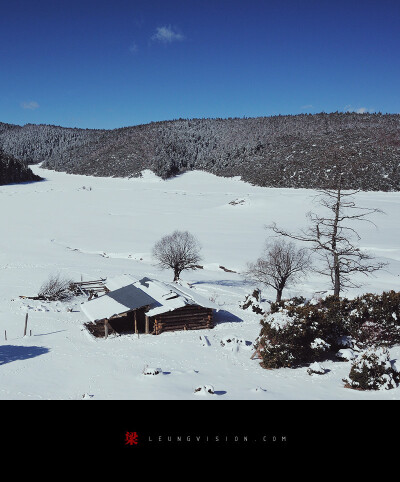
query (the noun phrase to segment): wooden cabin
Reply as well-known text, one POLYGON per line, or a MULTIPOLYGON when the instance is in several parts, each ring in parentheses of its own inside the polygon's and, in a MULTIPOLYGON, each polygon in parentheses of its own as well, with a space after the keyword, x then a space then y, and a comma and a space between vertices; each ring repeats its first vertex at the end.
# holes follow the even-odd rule
POLYGON ((152 334, 156 335, 168 331, 207 329, 213 328, 213 310, 217 307, 208 299, 200 295, 194 290, 175 283, 167 283, 148 278, 137 280, 127 274, 109 280, 105 282, 108 292, 81 305, 83 311, 89 319, 89 323, 85 323, 85 327, 96 337, 106 337, 110 334, 152 334))

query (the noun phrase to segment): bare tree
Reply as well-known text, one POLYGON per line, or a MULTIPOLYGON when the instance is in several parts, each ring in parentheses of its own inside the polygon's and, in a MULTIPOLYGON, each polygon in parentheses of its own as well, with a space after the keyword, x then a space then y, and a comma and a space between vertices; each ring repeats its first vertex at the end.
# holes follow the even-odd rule
POLYGON ((197 268, 197 264, 201 261, 200 251, 201 247, 197 239, 192 234, 187 231, 184 232, 176 230, 171 234, 163 237, 154 245, 152 253, 153 257, 158 261, 158 266, 164 269, 173 269, 174 273, 174 281, 178 281, 181 273, 184 270, 193 270, 197 268))
POLYGON ((300 280, 304 276, 311 267, 310 254, 306 248, 297 249, 293 242, 285 242, 282 238, 266 244, 262 256, 258 258, 256 262, 252 263, 248 263, 244 276, 257 281, 276 290, 276 302, 281 301, 283 289, 288 285, 300 280))
POLYGON ((306 214, 310 222, 309 227, 298 234, 294 234, 277 227, 276 223, 266 227, 280 235, 312 244, 312 250, 319 254, 324 262, 324 268, 316 271, 320 274, 330 276, 335 297, 338 296, 343 289, 351 287, 360 287, 352 279, 353 273, 361 273, 367 276, 375 271, 383 268, 387 264, 380 262, 372 263, 372 256, 362 251, 355 243, 360 240, 360 236, 350 224, 356 221, 365 221, 376 225, 366 217, 374 213, 382 213, 380 209, 360 207, 355 204, 353 197, 359 190, 351 192, 343 192, 340 173, 336 189, 321 189, 315 199, 320 205, 328 210, 328 215, 324 216, 311 212, 306 214))

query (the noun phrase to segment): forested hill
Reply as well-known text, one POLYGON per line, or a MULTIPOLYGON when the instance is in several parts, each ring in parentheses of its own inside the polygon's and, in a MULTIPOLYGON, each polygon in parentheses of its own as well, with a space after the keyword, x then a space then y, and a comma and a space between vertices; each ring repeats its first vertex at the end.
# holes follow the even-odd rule
POLYGON ((22 162, 14 158, 13 156, 6 154, 0 149, 0 185, 26 182, 31 181, 37 181, 43 179, 38 176, 34 174, 28 166, 22 162))
POLYGON ((190 170, 199 169, 222 176, 240 176, 245 180, 257 185, 275 187, 297 187, 314 188, 329 187, 335 167, 339 165, 344 173, 343 188, 369 190, 400 191, 400 114, 321 113, 287 116, 278 116, 254 118, 204 119, 179 119, 111 130, 82 129, 43 125, 32 125, 18 126, 0 123, 0 144, 6 152, 28 163, 44 162, 43 167, 72 173, 121 177, 138 176, 143 169, 150 169, 160 176, 166 178, 190 170))

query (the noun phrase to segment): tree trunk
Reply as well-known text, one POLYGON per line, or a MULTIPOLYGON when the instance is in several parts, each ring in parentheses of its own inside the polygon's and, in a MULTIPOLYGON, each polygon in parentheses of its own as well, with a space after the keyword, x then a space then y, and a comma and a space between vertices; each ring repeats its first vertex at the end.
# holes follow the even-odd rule
POLYGON ((172 281, 176 282, 179 281, 179 277, 181 272, 182 271, 177 268, 174 268, 174 280, 172 281))
POLYGON ((340 273, 339 256, 337 253, 337 239, 338 233, 339 217, 341 202, 341 181, 340 179, 337 194, 337 199, 335 209, 335 217, 333 227, 332 240, 331 244, 333 255, 334 260, 332 270, 333 268, 334 288, 334 296, 339 297, 340 289, 340 273))
POLYGON ((340 269, 338 256, 336 253, 334 256, 334 268, 333 266, 334 272, 334 296, 339 297, 341 287, 340 278, 340 269))
POLYGON ((279 281, 275 287, 276 291, 277 291, 276 302, 280 302, 282 298, 282 293, 287 281, 287 276, 283 276, 279 281))

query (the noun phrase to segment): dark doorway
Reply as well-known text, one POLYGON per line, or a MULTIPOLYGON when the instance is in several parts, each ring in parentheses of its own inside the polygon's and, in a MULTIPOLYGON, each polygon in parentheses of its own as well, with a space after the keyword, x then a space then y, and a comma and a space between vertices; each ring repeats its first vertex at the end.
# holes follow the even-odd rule
POLYGON ((135 311, 136 313, 136 322, 138 333, 145 333, 145 313, 144 308, 138 308, 140 309, 130 311, 118 317, 112 319, 108 322, 116 332, 120 334, 131 334, 135 333, 135 311))

